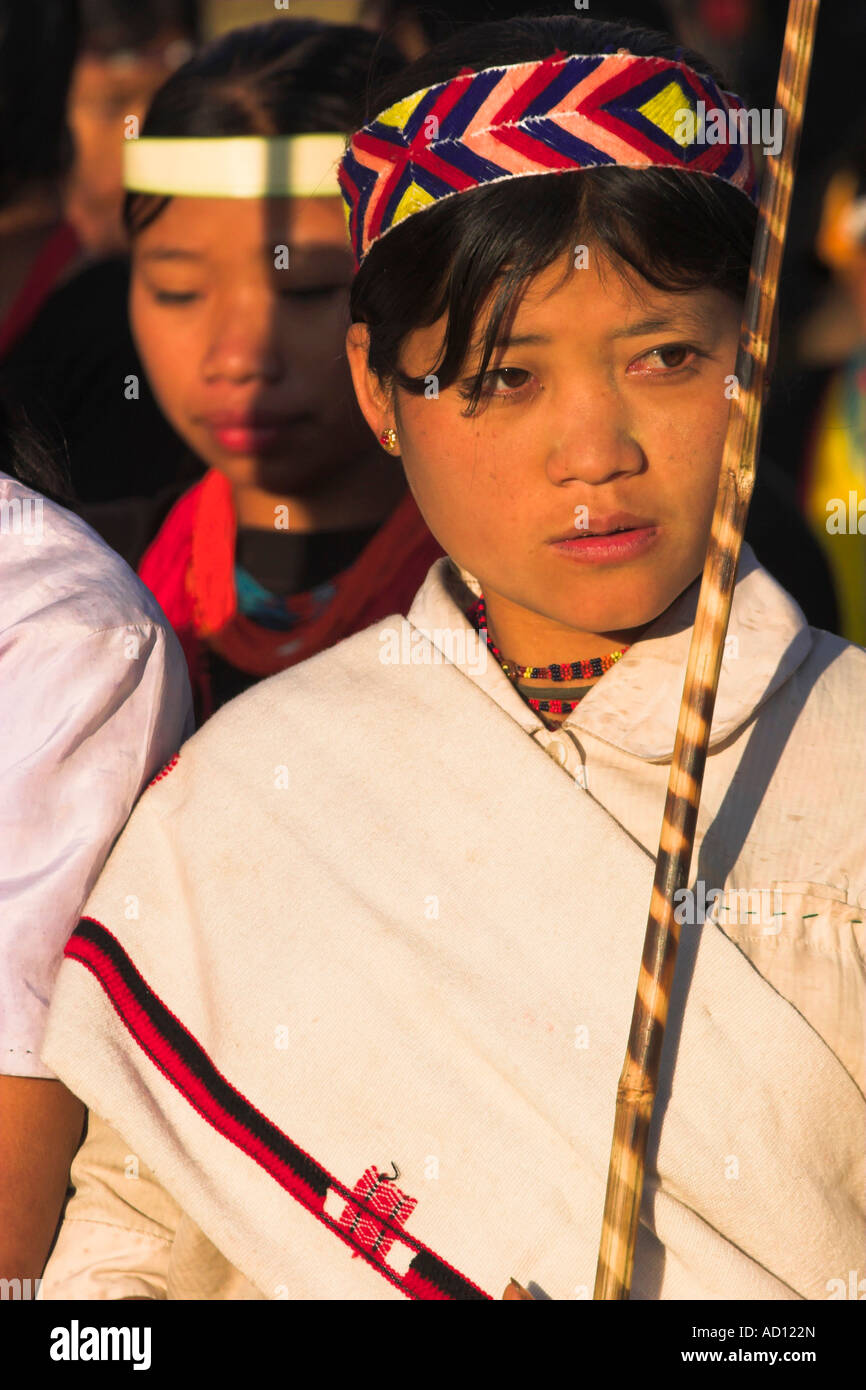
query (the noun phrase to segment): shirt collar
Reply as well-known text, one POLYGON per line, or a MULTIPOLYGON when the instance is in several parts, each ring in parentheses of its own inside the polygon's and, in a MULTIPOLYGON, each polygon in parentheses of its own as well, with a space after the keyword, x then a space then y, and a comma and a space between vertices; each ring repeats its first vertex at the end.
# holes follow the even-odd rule
MULTIPOLYGON (((671 759, 700 582, 697 578, 586 695, 562 727, 596 737, 648 762, 671 759)), ((712 749, 736 732, 802 663, 812 646, 810 629, 800 608, 758 561, 746 543, 741 552, 709 744, 712 749)), ((476 580, 447 557, 434 562, 408 613, 408 620, 524 729, 533 734, 547 726, 521 698, 499 666, 474 637, 474 629, 465 614, 480 590, 476 580)))

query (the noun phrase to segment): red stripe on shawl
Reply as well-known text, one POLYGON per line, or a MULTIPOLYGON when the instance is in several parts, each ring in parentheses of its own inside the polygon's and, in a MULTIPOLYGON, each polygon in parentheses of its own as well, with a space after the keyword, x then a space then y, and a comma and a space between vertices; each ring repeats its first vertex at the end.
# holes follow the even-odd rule
MULTIPOLYGON (((163 1034, 138 1000, 111 956, 93 940, 76 930, 66 944, 64 955, 79 962, 94 976, 126 1029, 175 1089, 214 1129, 267 1171, 282 1187, 356 1254, 412 1299, 432 1299, 452 1301, 444 1291, 412 1269, 401 1276, 351 1239, 350 1233, 324 1211, 325 1196, 313 1190, 300 1175, 222 1105, 163 1034)), ((190 1044, 239 1102, 308 1159, 342 1197, 368 1214, 413 1251, 427 1256, 486 1301, 491 1296, 404 1229, 391 1221, 333 1175, 281 1131, 222 1075, 190 1032, 145 982, 113 933, 95 919, 83 917, 82 922, 104 934, 123 958, 123 968, 135 978, 147 996, 171 1017, 190 1044)))
POLYGON ((70 942, 65 953, 90 969, 102 986, 127 1029, 163 1074, 204 1119, 234 1144, 250 1156, 306 1207, 316 1213, 323 1207, 324 1198, 305 1183, 289 1165, 284 1163, 219 1104, 176 1050, 170 1046, 155 1026, 145 1009, 137 1002, 116 966, 97 944, 81 937, 75 937, 70 942))
POLYGON ((450 1301, 447 1294, 431 1282, 410 1268, 403 1279, 403 1287, 414 1299, 428 1301, 450 1301))

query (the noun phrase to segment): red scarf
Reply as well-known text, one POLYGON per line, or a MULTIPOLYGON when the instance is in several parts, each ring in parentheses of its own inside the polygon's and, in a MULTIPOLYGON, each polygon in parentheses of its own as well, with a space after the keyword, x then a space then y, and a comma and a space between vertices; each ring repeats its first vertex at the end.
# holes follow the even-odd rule
POLYGON ((443 554, 408 492, 353 563, 331 580, 336 592, 324 611, 318 611, 309 593, 286 599, 287 608, 300 618, 291 630, 276 631, 262 627, 238 612, 234 576, 237 523, 231 487, 224 475, 213 469, 177 501, 141 561, 138 574, 159 602, 181 641, 188 661, 193 689, 204 719, 212 713, 213 703, 204 655, 208 646, 238 669, 260 677, 272 675, 311 656, 388 615, 406 612, 432 563, 443 554))

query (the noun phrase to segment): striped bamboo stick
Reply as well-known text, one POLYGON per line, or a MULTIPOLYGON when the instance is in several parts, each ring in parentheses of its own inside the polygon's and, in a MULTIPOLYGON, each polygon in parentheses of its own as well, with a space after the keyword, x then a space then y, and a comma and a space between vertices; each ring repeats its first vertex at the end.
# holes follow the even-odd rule
POLYGON ((731 404, 717 496, 686 671, 646 933, 625 1062, 617 1090, 615 1120, 594 1296, 596 1300, 627 1299, 630 1291, 648 1140, 680 932, 673 915, 674 894, 687 885, 710 729, 744 529, 754 483, 768 353, 820 0, 790 0, 776 99, 784 114, 784 146, 779 157, 768 156, 761 188, 758 222, 736 366, 739 394, 731 404))

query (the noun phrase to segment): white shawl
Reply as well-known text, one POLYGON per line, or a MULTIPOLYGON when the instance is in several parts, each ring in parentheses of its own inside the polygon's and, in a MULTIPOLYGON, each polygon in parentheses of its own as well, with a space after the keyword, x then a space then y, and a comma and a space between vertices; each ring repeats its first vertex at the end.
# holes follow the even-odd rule
MULTIPOLYGON (((184 747, 177 766, 143 797, 86 910, 102 927, 83 927, 60 974, 44 1056, 52 1069, 119 1133, 206 1236, 265 1296, 301 1298, 499 1297, 510 1276, 553 1298, 591 1297, 614 1113, 653 876, 653 858, 453 662, 384 665, 380 632, 405 622, 395 616, 257 687, 227 706, 184 747), (358 1183, 369 1169, 387 1173, 393 1160, 410 1210, 378 1222, 358 1183)), ((829 1281, 863 1265, 865 1099, 831 1048, 716 925, 684 928, 683 959, 663 1060, 635 1268, 633 1298, 826 1298, 829 1281)))

